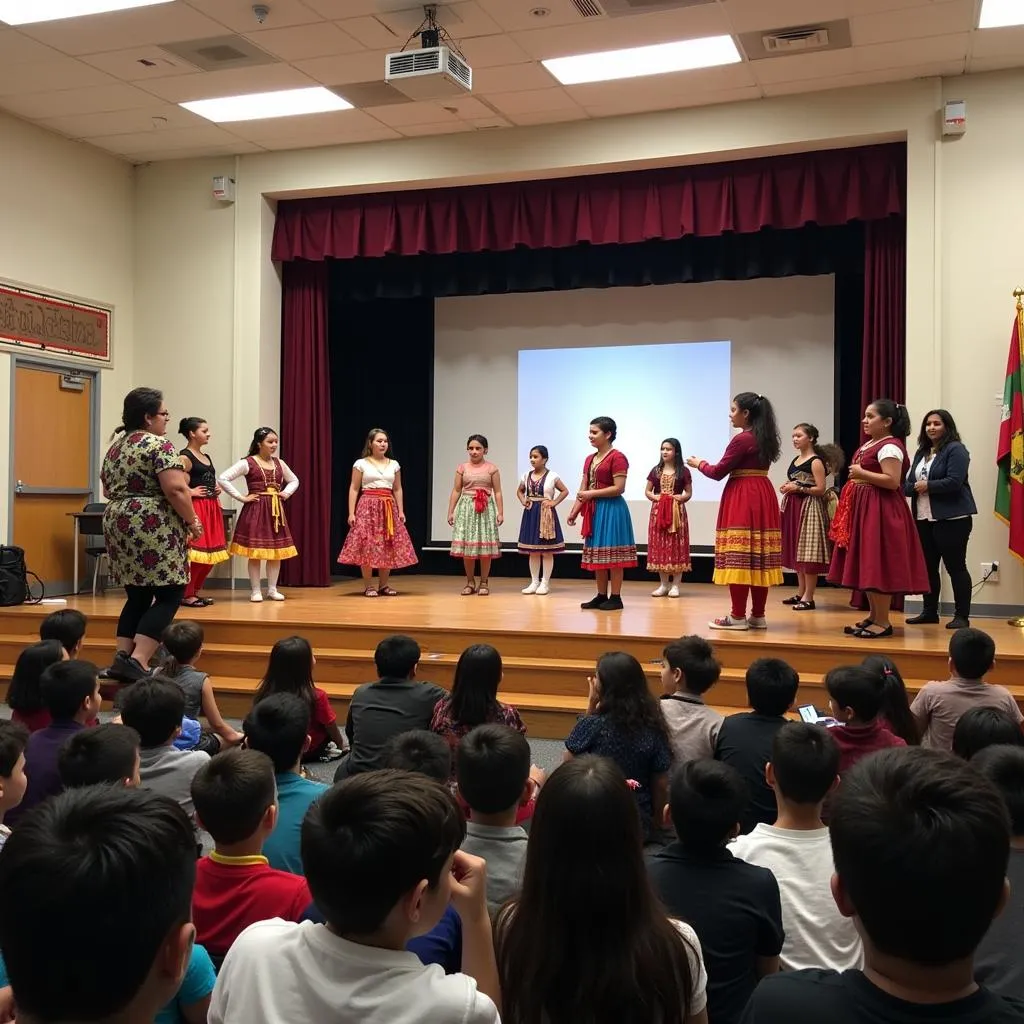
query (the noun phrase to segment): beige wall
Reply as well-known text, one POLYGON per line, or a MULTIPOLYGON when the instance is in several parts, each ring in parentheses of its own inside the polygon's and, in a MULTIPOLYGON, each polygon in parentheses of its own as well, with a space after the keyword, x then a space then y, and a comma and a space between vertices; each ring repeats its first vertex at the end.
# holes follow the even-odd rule
MULTIPOLYGON (((113 368, 100 373, 100 414, 102 437, 106 437, 119 420, 123 395, 132 386, 133 350, 133 172, 130 166, 92 148, 66 140, 21 121, 0 114, 0 279, 113 307, 113 368)), ((9 444, 0 442, 0 538, 7 539, 10 490, 9 444)), ((0 402, 5 408, 9 402, 12 358, 7 352, 0 352, 0 402)))

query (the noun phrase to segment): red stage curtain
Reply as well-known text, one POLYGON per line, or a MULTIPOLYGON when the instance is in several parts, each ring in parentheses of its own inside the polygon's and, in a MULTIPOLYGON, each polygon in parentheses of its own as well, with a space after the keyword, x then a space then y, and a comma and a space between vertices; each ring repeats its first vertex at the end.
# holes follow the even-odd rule
POLYGON ((906 328, 905 303, 906 221, 901 217, 870 222, 865 225, 865 257, 864 318, 862 360, 861 410, 874 399, 885 397, 900 403, 905 402, 906 328))
POLYGON ((376 193, 284 201, 279 204, 271 257, 277 261, 512 250, 516 247, 559 248, 581 244, 621 244, 691 236, 710 237, 732 232, 751 233, 766 228, 796 229, 812 223, 823 227, 902 215, 905 205, 905 145, 885 145, 804 153, 744 161, 560 179, 453 188, 376 193))
POLYGON ((331 414, 327 335, 327 303, 328 269, 326 263, 289 262, 283 266, 282 352, 282 436, 288 462, 300 480, 300 489, 287 504, 287 514, 299 555, 283 563, 281 583, 293 586, 329 586, 330 578, 329 526, 331 511, 331 414))

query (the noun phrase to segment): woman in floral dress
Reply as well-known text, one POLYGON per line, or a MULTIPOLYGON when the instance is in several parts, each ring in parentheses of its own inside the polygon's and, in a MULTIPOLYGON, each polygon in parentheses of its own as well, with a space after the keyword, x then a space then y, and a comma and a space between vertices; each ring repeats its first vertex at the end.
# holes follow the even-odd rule
POLYGON ((115 660, 105 675, 130 683, 146 675, 163 633, 175 616, 189 579, 188 540, 202 535, 202 525, 193 508, 186 475, 174 444, 165 438, 169 415, 160 390, 137 387, 124 398, 122 422, 114 434, 118 435, 104 457, 100 478, 107 503, 103 519, 103 533, 112 573, 123 585, 127 596, 117 626, 115 660))

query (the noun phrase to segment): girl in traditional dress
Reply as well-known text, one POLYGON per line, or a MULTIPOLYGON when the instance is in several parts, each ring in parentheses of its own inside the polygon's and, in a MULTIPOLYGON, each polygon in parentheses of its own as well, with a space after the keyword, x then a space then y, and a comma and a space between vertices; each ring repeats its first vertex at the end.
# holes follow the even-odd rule
POLYGON ((373 428, 367 436, 361 457, 353 465, 348 500, 350 530, 337 560, 343 564, 359 565, 364 583, 366 597, 396 596, 398 592, 387 584, 391 571, 417 564, 417 559, 406 527, 400 464, 390 456, 390 442, 387 433, 379 428, 373 428), (373 570, 378 569, 379 587, 373 585, 373 570))
POLYGON ((548 595, 554 563, 554 554, 564 551, 564 540, 556 508, 568 495, 568 489, 555 472, 548 469, 549 450, 542 444, 530 449, 529 457, 532 469, 524 474, 517 488, 517 496, 525 510, 522 516, 518 546, 519 551, 529 555, 531 583, 522 590, 523 594, 548 595))
POLYGON ((679 598, 679 576, 691 570, 687 511, 685 505, 692 497, 692 477, 682 458, 680 442, 675 438, 667 438, 661 443, 659 464, 649 472, 645 494, 652 503, 648 531, 647 570, 659 574, 660 584, 652 593, 653 597, 679 598))
POLYGON ((729 421, 741 431, 733 437, 717 465, 690 456, 686 463, 711 479, 729 477, 721 498, 716 529, 714 583, 729 586, 731 602, 730 614, 709 622, 710 628, 725 630, 766 629, 767 624, 765 616, 768 588, 782 584, 781 533, 780 512, 774 489, 768 478, 768 469, 780 456, 781 443, 773 406, 765 396, 751 392, 742 392, 733 399, 729 421), (748 594, 751 607, 747 617, 748 594))
POLYGON ((617 434, 617 424, 609 417, 598 417, 590 422, 589 442, 596 450, 586 459, 580 489, 567 521, 572 526, 581 512, 583 516, 582 533, 584 543, 581 565, 583 569, 595 572, 597 587, 595 598, 581 604, 582 608, 610 611, 622 609, 621 590, 624 569, 637 566, 635 541, 628 507, 623 497, 628 473, 628 459, 612 446, 617 434))
POLYGON ((203 525, 202 537, 191 539, 189 546, 190 577, 181 606, 194 608, 213 605, 213 599, 200 597, 200 591, 213 566, 229 559, 223 521, 223 513, 218 497, 222 492, 212 460, 202 449, 210 442, 210 431, 206 420, 198 417, 186 417, 179 422, 179 432, 188 443, 180 452, 183 467, 189 475, 189 487, 195 512, 203 525))
POLYGON ((843 489, 829 535, 835 544, 827 579, 834 584, 865 592, 869 603, 869 617, 843 630, 861 639, 878 639, 894 635, 889 616, 893 595, 929 593, 929 576, 915 525, 902 491, 910 463, 904 443, 911 427, 907 408, 889 399, 877 399, 867 406, 862 425, 868 441, 859 448, 852 461, 848 482, 843 489))
POLYGON ((829 506, 829 492, 826 485, 827 477, 840 471, 845 461, 843 451, 835 445, 818 445, 819 431, 813 424, 802 423, 793 428, 792 442, 798 453, 789 466, 787 480, 779 489, 782 495, 782 566, 795 570, 798 580, 797 594, 782 602, 797 611, 815 610, 814 597, 819 575, 829 572, 831 545, 828 535, 832 512, 829 506))
POLYGON ((483 597, 489 595, 489 571, 492 560, 501 556, 498 529, 503 523, 503 502, 499 469, 487 460, 488 442, 484 435, 474 434, 467 439, 468 460, 457 467, 448 510, 448 523, 454 528, 450 555, 463 559, 466 576, 466 584, 461 592, 464 597, 477 593, 483 597), (477 558, 480 563, 480 582, 478 588, 475 573, 477 558))
POLYGON ((277 588, 282 560, 298 555, 288 525, 284 505, 299 487, 299 480, 287 465, 277 457, 279 442, 277 433, 271 427, 260 427, 254 433, 247 457, 235 463, 219 476, 219 483, 230 496, 243 504, 228 553, 247 558, 252 602, 257 603, 264 601, 261 589, 261 561, 266 561, 267 598, 274 601, 286 600, 277 588), (231 481, 245 476, 248 493, 244 495, 236 489, 231 481))

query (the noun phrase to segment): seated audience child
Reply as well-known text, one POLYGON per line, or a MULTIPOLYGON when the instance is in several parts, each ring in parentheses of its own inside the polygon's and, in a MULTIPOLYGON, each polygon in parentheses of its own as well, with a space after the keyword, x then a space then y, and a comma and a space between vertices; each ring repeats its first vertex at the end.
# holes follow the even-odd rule
POLYGON ((2 849, 11 833, 10 828, 2 822, 8 812, 19 805, 24 797, 27 785, 24 753, 29 737, 28 731, 23 724, 7 720, 0 720, 0 849, 2 849))
POLYGON ((842 724, 829 730, 839 750, 840 755, 838 772, 841 777, 863 757, 882 749, 906 746, 905 740, 891 733, 882 720, 880 714, 882 704, 883 684, 877 674, 862 666, 838 666, 825 675, 825 685, 830 697, 831 715, 842 724))
POLYGON ((182 751, 174 748, 173 743, 181 728, 185 699, 180 689, 170 680, 157 675, 141 679, 127 687, 122 698, 121 714, 123 723, 136 731, 140 738, 140 771, 141 785, 169 797, 179 804, 190 816, 194 816, 191 786, 195 773, 209 761, 209 755, 201 751, 182 751))
POLYGON ((777 972, 784 937, 779 886, 772 872, 734 857, 726 844, 738 834, 740 816, 746 801, 746 789, 737 770, 713 760, 687 761, 673 772, 668 809, 678 840, 649 858, 648 867, 653 887, 671 916, 690 923, 699 938, 707 971, 708 1021, 712 1024, 734 1024, 739 1018, 760 977, 777 972))
POLYGON ((772 871, 779 885, 785 938, 780 956, 781 968, 787 971, 819 966, 839 970, 861 966, 863 957, 860 939, 851 921, 840 914, 833 899, 830 886, 834 868, 828 830, 820 818, 824 799, 838 784, 839 751, 830 732, 810 724, 789 722, 776 733, 765 777, 775 792, 779 815, 774 825, 758 824, 752 832, 737 839, 729 848, 734 856, 772 871))
POLYGON ((427 730, 417 729, 391 737, 385 746, 381 756, 382 767, 413 772, 424 775, 448 786, 451 775, 452 752, 446 738, 427 730))
POLYGON ((301 825, 309 806, 326 791, 328 785, 302 776, 301 759, 310 746, 309 727, 309 706, 299 697, 285 692, 267 698, 254 706, 246 717, 243 726, 246 747, 267 755, 273 764, 277 789, 277 822, 273 832, 265 838, 262 851, 271 867, 298 875, 303 874, 301 854, 301 825))
POLYGON ((153 1024, 206 1024, 212 994, 216 980, 215 968, 209 955, 202 945, 194 943, 181 984, 176 994, 153 1018, 153 1024))
POLYGON ((1021 956, 1021 923, 1024 919, 1024 750, 1019 746, 996 746, 987 747, 971 760, 971 767, 992 783, 1001 794, 1010 816, 1011 830, 1009 861, 1006 874, 1010 887, 1008 904, 992 923, 977 949, 974 958, 974 976, 976 981, 994 992, 1024 1000, 1024 960, 1021 956))
POLYGON ((277 815, 274 767, 269 758, 258 751, 234 749, 213 756, 196 774, 191 786, 198 822, 213 838, 216 848, 198 862, 193 900, 193 917, 197 939, 216 961, 224 956, 240 933, 251 924, 276 918, 297 923, 313 901, 304 877, 272 868, 261 853, 264 840, 274 831, 277 815))
POLYGON ((654 893, 643 862, 643 835, 636 805, 621 769, 612 760, 586 754, 556 769, 540 793, 528 843, 521 893, 502 909, 495 920, 495 936, 503 998, 502 1020, 507 1024, 640 1021, 662 1024, 706 1024, 706 978, 698 939, 690 925, 669 919, 654 893))
POLYGON ((163 632, 162 643, 168 655, 160 669, 161 674, 173 680, 185 695, 185 717, 197 721, 203 714, 210 728, 201 735, 197 748, 212 754, 224 747, 239 744, 243 735, 226 723, 219 709, 209 675, 194 668, 203 650, 204 633, 200 625, 194 622, 183 620, 174 622, 163 632))
MULTIPOLYGON (((882 751, 855 766, 836 792, 829 826, 836 871, 831 887, 840 912, 852 919, 864 943, 865 968, 839 973, 822 969, 785 972, 762 980, 747 1006, 743 1024, 791 1024, 808 1021, 836 1024, 1019 1024, 1024 1018, 1024 1002, 995 994, 975 984, 973 956, 1005 900, 1010 834, 1008 813, 996 788, 971 767, 948 753, 912 747, 882 751)), ((1019 926, 1014 933, 1014 957, 1019 957, 1019 926)))
POLYGON ((53 611, 42 620, 39 629, 40 641, 55 640, 59 641, 66 652, 68 659, 76 659, 80 657, 88 622, 86 615, 77 609, 65 608, 53 611))
POLYGON ((46 640, 29 645, 23 649, 17 658, 8 688, 6 701, 12 712, 12 719, 25 725, 29 732, 33 733, 51 724, 51 718, 42 698, 41 678, 47 668, 67 658, 66 652, 58 640, 46 640))
POLYGON ((132 787, 140 785, 140 736, 135 730, 122 724, 109 723, 75 733, 65 742, 58 755, 58 770, 62 784, 67 789, 106 783, 132 787))
POLYGON ((7 813, 6 822, 12 828, 28 810, 63 789, 58 768, 59 753, 64 743, 97 715, 101 706, 97 667, 90 662, 74 660, 57 662, 45 670, 41 682, 42 699, 53 721, 50 725, 31 734, 25 749, 25 770, 28 781, 26 791, 20 805, 7 813))
POLYGON ((665 719, 659 701, 650 693, 642 666, 631 654, 614 651, 598 659, 595 675, 588 678, 589 698, 587 713, 578 720, 565 741, 565 760, 584 754, 593 754, 613 759, 627 778, 637 785, 632 789, 640 814, 645 837, 655 839, 659 837, 663 809, 667 801, 668 773, 672 756, 665 719))
POLYGON ((316 662, 310 643, 300 636, 292 636, 276 642, 271 650, 265 675, 260 683, 253 700, 254 705, 275 694, 288 693, 298 696, 307 704, 310 716, 308 732, 311 740, 310 748, 303 754, 303 761, 327 763, 341 758, 347 744, 337 725, 336 716, 325 691, 314 684, 313 674, 316 662))
POLYGON ((925 683, 910 706, 922 734, 922 746, 951 750, 954 730, 959 719, 967 710, 977 707, 995 707, 1007 712, 1020 727, 1022 715, 1013 696, 1003 686, 986 683, 984 677, 995 664, 995 644, 991 637, 980 629, 964 628, 954 632, 949 643, 949 680, 925 683))
POLYGON ((800 679, 795 670, 783 660, 772 658, 760 658, 751 663, 746 673, 746 686, 749 703, 753 711, 728 715, 720 728, 713 758, 737 769, 746 784, 748 795, 739 818, 741 834, 749 833, 758 823, 770 824, 776 820, 777 810, 774 793, 765 780, 765 767, 769 760, 775 734, 786 722, 785 714, 795 702, 800 679))
POLYGON ((952 752, 964 760, 968 761, 985 748, 996 745, 1024 746, 1024 735, 1019 724, 1006 710, 997 707, 983 706, 969 709, 961 715, 954 730, 952 744, 952 752))
POLYGON ((17 1007, 17 1020, 23 1024, 57 1024, 68 1021, 121 1022, 127 1024, 151 1021, 179 989, 195 935, 190 919, 190 901, 196 866, 193 828, 179 807, 157 794, 121 787, 97 786, 71 790, 48 799, 13 832, 0 858, 0 943, 17 1007))
POLYGON ((281 1021, 384 1022, 391 1024, 498 1024, 497 974, 485 898, 486 871, 483 862, 457 850, 464 836, 463 819, 450 793, 435 781, 406 771, 366 771, 332 788, 310 808, 302 827, 303 862, 315 902, 329 924, 266 921, 251 926, 237 938, 221 969, 209 1013, 210 1024, 276 1024, 281 1021), (462 974, 446 975, 438 965, 426 966, 404 948, 412 937, 431 931, 452 899, 460 913, 466 938, 462 974))
POLYGON ((724 716, 705 705, 702 695, 718 681, 721 673, 721 666, 715 657, 712 645, 703 638, 696 635, 683 637, 666 645, 663 651, 661 681, 664 693, 661 699, 661 707, 668 727, 674 762, 679 764, 685 761, 712 757, 724 716))
POLYGON ((335 775, 335 782, 362 772, 380 768, 382 752, 386 743, 392 736, 415 729, 429 729, 436 703, 448 693, 438 685, 417 681, 416 672, 420 657, 420 648, 417 642, 408 636, 394 635, 379 641, 375 651, 375 664, 379 677, 378 681, 361 685, 354 692, 349 707, 345 731, 351 743, 351 753, 340 765, 335 775))
POLYGON ((863 660, 862 665, 877 674, 882 682, 882 703, 880 716, 883 723, 893 734, 903 739, 907 745, 920 745, 921 739, 917 723, 910 709, 910 702, 905 683, 897 666, 889 657, 877 655, 870 655, 863 660))
POLYGON ((472 818, 467 824, 462 850, 484 859, 487 865, 487 904, 492 915, 520 890, 528 837, 524 828, 516 824, 517 810, 532 798, 530 746, 521 733, 502 725, 480 725, 462 738, 456 751, 456 776, 459 792, 471 810, 472 818))

